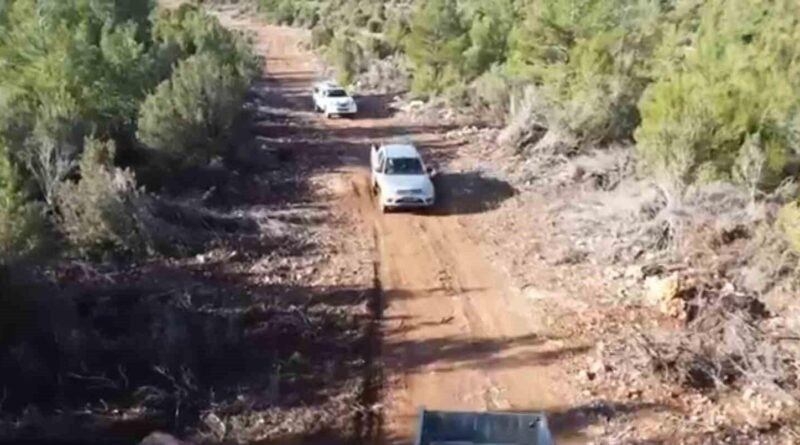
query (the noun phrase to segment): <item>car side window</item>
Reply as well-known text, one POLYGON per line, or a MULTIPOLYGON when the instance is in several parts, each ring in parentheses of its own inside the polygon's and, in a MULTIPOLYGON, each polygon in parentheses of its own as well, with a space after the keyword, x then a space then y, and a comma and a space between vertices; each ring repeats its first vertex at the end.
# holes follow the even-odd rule
POLYGON ((313 94, 317 94, 319 93, 319 89, 318 87, 314 87, 313 90, 313 94))

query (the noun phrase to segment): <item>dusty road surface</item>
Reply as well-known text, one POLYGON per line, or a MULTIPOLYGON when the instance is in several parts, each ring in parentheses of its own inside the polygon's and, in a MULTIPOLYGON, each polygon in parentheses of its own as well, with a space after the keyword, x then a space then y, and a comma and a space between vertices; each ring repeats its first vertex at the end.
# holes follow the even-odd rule
POLYGON ((437 160, 458 156, 458 147, 450 146, 442 135, 449 129, 432 122, 426 126, 409 125, 386 108, 387 97, 377 96, 358 98, 363 113, 355 119, 325 119, 311 113, 310 85, 320 77, 320 63, 304 47, 306 33, 295 29, 269 26, 228 11, 221 18, 229 25, 252 32, 260 50, 266 53, 269 85, 274 97, 273 110, 287 118, 264 128, 264 134, 273 144, 291 149, 299 161, 307 163, 309 172, 334 183, 337 211, 359 215, 360 227, 353 227, 350 236, 374 238, 375 248, 373 266, 377 300, 374 309, 381 326, 375 333, 382 371, 380 396, 375 398, 376 428, 384 443, 399 444, 411 443, 418 407, 454 410, 548 411, 555 414, 555 427, 566 440, 569 425, 559 425, 558 414, 565 412, 569 391, 557 362, 560 357, 581 351, 579 347, 549 337, 541 328, 542 314, 534 312, 508 284, 505 276, 494 269, 481 253, 480 240, 471 239, 462 225, 461 215, 491 210, 493 203, 512 195, 513 190, 501 183, 482 182, 469 174, 444 172, 438 183, 442 203, 435 212, 424 214, 405 213, 379 214, 369 192, 367 164, 369 144, 400 135, 413 139, 427 156, 437 160))

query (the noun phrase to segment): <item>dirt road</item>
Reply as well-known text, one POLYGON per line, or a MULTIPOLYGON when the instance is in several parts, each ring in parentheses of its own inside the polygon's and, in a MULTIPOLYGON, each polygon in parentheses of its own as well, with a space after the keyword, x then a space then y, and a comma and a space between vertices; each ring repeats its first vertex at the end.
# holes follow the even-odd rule
POLYGON ((512 290, 504 284, 504 278, 489 266, 474 243, 466 237, 455 216, 428 218, 411 215, 391 215, 383 218, 365 210, 366 220, 371 220, 380 246, 381 277, 386 307, 384 315, 386 333, 384 355, 390 375, 386 392, 388 434, 402 442, 409 434, 419 405, 434 409, 495 410, 537 410, 558 408, 556 372, 547 368, 552 359, 566 352, 537 333, 535 317, 531 317, 512 290))
POLYGON ((358 214, 363 226, 352 228, 352 236, 372 237, 375 243, 374 264, 381 299, 376 309, 382 322, 380 332, 383 381, 381 409, 382 433, 386 443, 408 443, 416 425, 417 410, 421 405, 434 409, 469 410, 557 411, 562 408, 570 388, 563 388, 561 371, 554 363, 559 357, 577 350, 547 336, 540 327, 542 314, 534 312, 524 300, 485 259, 478 240, 470 239, 462 224, 461 214, 491 210, 492 203, 514 193, 504 184, 484 183, 467 173, 445 173, 438 184, 443 202, 436 214, 379 214, 369 191, 366 167, 369 143, 404 134, 416 141, 426 155, 439 160, 458 155, 458 147, 449 146, 441 134, 448 129, 433 123, 427 127, 410 125, 386 110, 386 98, 378 96, 358 98, 364 112, 359 118, 326 120, 311 113, 310 85, 320 74, 318 61, 303 48, 305 32, 287 28, 256 25, 244 18, 224 17, 228 24, 254 32, 260 49, 267 54, 268 75, 276 92, 277 108, 282 108, 291 121, 272 131, 273 143, 288 147, 314 171, 325 171, 326 180, 338 183, 332 187, 339 191, 338 211, 358 214))

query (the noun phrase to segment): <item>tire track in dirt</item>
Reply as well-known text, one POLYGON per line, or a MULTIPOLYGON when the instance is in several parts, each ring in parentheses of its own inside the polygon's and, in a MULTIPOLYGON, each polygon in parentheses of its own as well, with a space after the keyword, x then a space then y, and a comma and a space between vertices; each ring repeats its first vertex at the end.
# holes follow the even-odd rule
MULTIPOLYGON (((383 418, 379 405, 383 383, 382 369, 379 363, 382 353, 382 345, 383 341, 382 326, 384 304, 382 287, 379 274, 380 266, 379 257, 375 255, 372 262, 373 272, 373 284, 367 304, 370 320, 366 328, 364 338, 367 343, 364 347, 363 388, 360 400, 362 412, 355 420, 356 424, 354 428, 356 436, 364 443, 378 443, 383 437, 383 418)), ((375 246, 379 242, 377 229, 371 232, 375 246)), ((354 191, 358 189, 354 187, 354 191)))
MULTIPOLYGON (((466 321, 468 327, 466 332, 478 332, 482 323, 480 316, 472 302, 467 288, 462 284, 457 275, 453 277, 445 267, 445 273, 451 278, 450 295, 454 302, 458 302, 459 312, 466 321)), ((419 225, 423 228, 422 232, 431 247, 430 251, 439 258, 439 262, 445 265, 456 263, 456 259, 442 242, 444 238, 444 233, 431 234, 424 224, 419 225)), ((490 375, 484 373, 483 377, 488 385, 483 393, 484 410, 505 410, 510 408, 505 400, 499 397, 497 389, 503 390, 493 381, 490 375)))
POLYGON ((378 239, 379 273, 385 307, 383 314, 383 358, 385 369, 384 408, 385 444, 409 444, 416 425, 417 409, 423 405, 431 409, 536 411, 561 408, 563 389, 558 387, 560 371, 554 363, 561 354, 575 352, 549 340, 538 331, 524 303, 482 256, 478 248, 466 235, 456 216, 423 215, 400 213, 384 215, 375 210, 368 186, 368 171, 349 170, 350 181, 359 191, 351 196, 366 224, 372 227, 378 239))

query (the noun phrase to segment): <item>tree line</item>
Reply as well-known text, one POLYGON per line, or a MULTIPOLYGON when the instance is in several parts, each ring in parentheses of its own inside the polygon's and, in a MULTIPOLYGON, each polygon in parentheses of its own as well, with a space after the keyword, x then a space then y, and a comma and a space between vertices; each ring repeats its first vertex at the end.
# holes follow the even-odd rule
POLYGON ((258 73, 261 64, 246 40, 221 26, 216 19, 195 6, 185 5, 175 10, 158 9, 154 0, 44 0, 40 1, 10 0, 0 3, 0 265, 34 259, 55 250, 91 256, 109 251, 124 254, 142 254, 155 249, 149 227, 151 195, 144 188, 156 190, 173 172, 206 162, 224 152, 231 125, 250 82, 258 73))
POLYGON ((634 148, 640 173, 654 173, 677 190, 691 184, 722 180, 739 183, 754 192, 773 188, 798 174, 800 88, 799 61, 800 3, 788 0, 398 0, 386 2, 373 0, 340 0, 314 1, 259 0, 268 15, 278 21, 312 27, 314 45, 326 49, 344 82, 352 82, 378 58, 399 57, 409 66, 409 91, 418 97, 445 96, 458 106, 475 106, 508 125, 521 113, 537 113, 535 122, 566 136, 573 150, 623 141, 634 148), (535 106, 519 106, 526 99, 535 101, 535 106))
MULTIPOLYGON (((508 94, 524 85, 536 86, 550 108, 549 119, 585 141, 636 140, 642 163, 658 168, 667 163, 685 180, 738 176, 737 159, 760 151, 764 159, 764 182, 780 180, 796 149, 797 91, 797 36, 800 5, 790 1, 710 0, 501 0, 489 2, 474 0, 425 0, 389 2, 362 0, 301 1, 260 0, 279 21, 311 25, 320 45, 338 45, 337 40, 365 29, 386 48, 378 56, 400 52, 410 61, 412 76, 410 91, 420 96, 448 94, 463 100, 485 100, 488 105, 507 107, 508 94), (473 88, 489 78, 495 83, 494 96, 476 97, 473 88)), ((364 70, 364 65, 342 63, 343 69, 364 70)))

